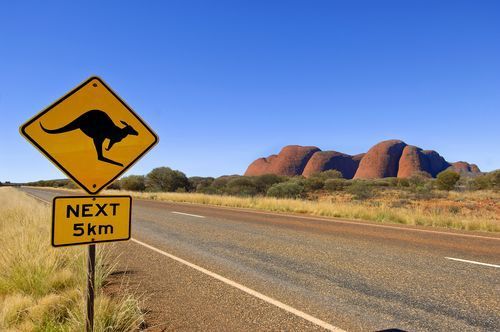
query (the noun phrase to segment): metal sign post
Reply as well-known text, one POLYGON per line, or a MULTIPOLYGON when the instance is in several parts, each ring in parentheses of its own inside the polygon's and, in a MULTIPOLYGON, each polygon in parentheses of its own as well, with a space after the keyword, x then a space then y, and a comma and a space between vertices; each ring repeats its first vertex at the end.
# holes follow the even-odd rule
POLYGON ((96 249, 95 244, 91 244, 88 246, 87 269, 87 295, 86 300, 87 304, 86 317, 86 332, 93 332, 94 328, 94 309, 95 287, 95 267, 96 249))

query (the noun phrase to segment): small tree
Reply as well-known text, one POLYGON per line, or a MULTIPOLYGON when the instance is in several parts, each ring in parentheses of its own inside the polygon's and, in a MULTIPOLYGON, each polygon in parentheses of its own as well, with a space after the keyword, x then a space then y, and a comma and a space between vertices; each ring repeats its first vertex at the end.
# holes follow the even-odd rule
POLYGON ((136 175, 131 175, 126 177, 125 177, 120 180, 120 185, 121 189, 133 191, 143 191, 146 189, 145 178, 144 176, 136 175))
POLYGON ((296 182, 292 181, 280 183, 275 184, 268 189, 267 196, 279 198, 298 198, 302 196, 304 192, 304 187, 300 184, 296 182))
POLYGON ((438 188, 439 189, 448 191, 453 189, 460 178, 460 175, 456 172, 449 170, 445 170, 437 175, 436 183, 438 188))
POLYGON ((373 189, 371 185, 366 181, 355 181, 348 187, 347 191, 352 194, 354 199, 359 200, 364 200, 372 197, 373 195, 373 189))
POLYGON ((329 179, 325 181, 325 183, 324 188, 327 190, 332 192, 337 191, 341 191, 345 189, 349 184, 348 180, 342 179, 329 179))
POLYGON ((227 183, 226 187, 226 191, 228 194, 242 196, 252 196, 256 195, 258 191, 255 183, 248 177, 239 177, 231 180, 227 183))
POLYGON ((325 182, 323 179, 315 177, 311 177, 302 181, 306 191, 311 192, 309 191, 314 191, 318 190, 323 189, 325 182))
POLYGON ((202 192, 204 189, 208 187, 213 183, 214 179, 213 177, 202 177, 196 176, 194 177, 190 177, 189 180, 190 187, 190 191, 202 192))
POLYGON ((175 192, 180 188, 184 188, 184 190, 188 190, 189 186, 189 181, 185 174, 177 170, 173 170, 168 167, 160 167, 154 169, 149 173, 147 174, 145 183, 147 191, 152 191, 175 192))
POLYGON ((266 194, 268 190, 272 185, 285 181, 285 177, 283 177, 273 174, 263 174, 263 175, 252 177, 257 189, 260 194, 266 194))

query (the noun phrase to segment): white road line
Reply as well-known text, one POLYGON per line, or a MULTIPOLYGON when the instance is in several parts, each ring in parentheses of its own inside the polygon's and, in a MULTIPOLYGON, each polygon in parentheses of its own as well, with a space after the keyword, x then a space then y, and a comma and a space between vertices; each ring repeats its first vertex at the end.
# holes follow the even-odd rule
POLYGON ((498 265, 486 263, 479 262, 475 261, 467 260, 456 258, 449 257, 445 257, 445 259, 462 262, 479 265, 487 266, 491 267, 500 268, 500 265, 498 265))
POLYGON ((205 216, 198 215, 186 213, 179 212, 173 211, 170 212, 172 213, 182 215, 190 216, 200 218, 205 218, 205 216))
POLYGON ((306 320, 331 331, 340 332, 345 331, 319 319, 272 298, 222 276, 190 262, 161 250, 138 240, 133 237, 131 240, 145 247, 165 256, 190 267, 198 271, 238 289, 284 310, 306 320))
MULTIPOLYGON (((337 332, 345 332, 345 331, 328 323, 306 313, 256 291, 222 276, 190 262, 149 245, 134 238, 131 238, 132 241, 165 256, 205 274, 240 290, 246 293, 282 309, 297 316, 317 325, 327 330, 337 332)), ((28 195, 50 204, 50 202, 27 193, 28 195)), ((185 214, 186 213, 175 212, 171 213, 185 214)), ((203 216, 191 215, 193 216, 205 218, 203 216)))

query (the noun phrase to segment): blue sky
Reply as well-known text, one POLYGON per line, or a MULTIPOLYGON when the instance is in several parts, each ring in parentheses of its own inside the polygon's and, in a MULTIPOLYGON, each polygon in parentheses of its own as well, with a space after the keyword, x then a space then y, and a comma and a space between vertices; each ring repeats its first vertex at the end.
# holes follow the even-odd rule
POLYGON ((160 135, 160 144, 128 172, 142 175, 158 165, 183 170, 188 176, 242 173, 255 158, 278 152, 282 146, 290 144, 315 145, 324 150, 335 150, 353 154, 364 152, 381 140, 397 138, 426 149, 435 149, 450 161, 464 160, 476 163, 484 170, 500 169, 500 1, 326 1, 43 1, 0 1, 0 181, 23 181, 64 177, 55 167, 18 134, 19 125, 91 75, 99 75, 127 101, 160 135))

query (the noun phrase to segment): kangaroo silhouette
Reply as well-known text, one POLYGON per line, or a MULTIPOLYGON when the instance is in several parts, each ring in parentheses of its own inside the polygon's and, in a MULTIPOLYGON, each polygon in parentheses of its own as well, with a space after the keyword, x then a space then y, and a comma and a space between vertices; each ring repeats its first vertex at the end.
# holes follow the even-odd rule
POLYGON ((123 164, 107 158, 103 156, 103 144, 105 139, 109 139, 109 144, 105 151, 109 151, 115 143, 119 142, 129 135, 137 136, 138 132, 124 121, 119 121, 126 127, 122 128, 115 125, 111 118, 104 112, 100 110, 90 110, 64 126, 57 129, 46 129, 40 121, 41 128, 47 133, 52 134, 60 134, 79 129, 85 134, 92 139, 97 153, 97 159, 104 162, 123 167, 123 164))

